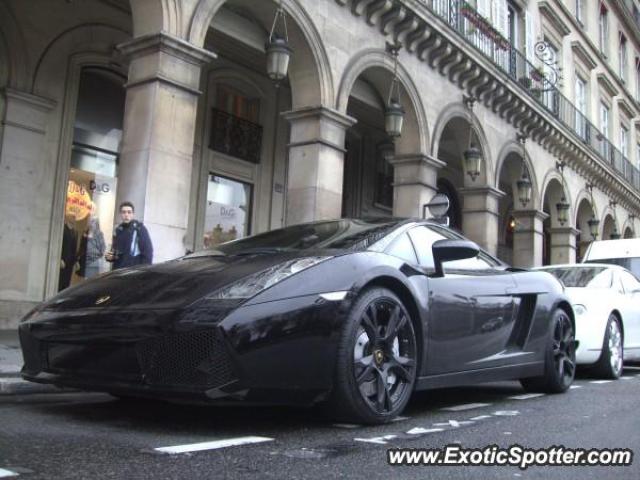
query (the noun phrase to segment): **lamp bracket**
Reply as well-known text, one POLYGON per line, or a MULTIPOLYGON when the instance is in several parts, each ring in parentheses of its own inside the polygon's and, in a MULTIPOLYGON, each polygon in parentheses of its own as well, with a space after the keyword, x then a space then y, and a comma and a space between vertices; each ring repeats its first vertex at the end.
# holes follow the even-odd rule
POLYGON ((398 57, 400 49, 402 48, 402 44, 400 43, 396 43, 388 42, 388 40, 385 44, 385 51, 394 57, 398 57))

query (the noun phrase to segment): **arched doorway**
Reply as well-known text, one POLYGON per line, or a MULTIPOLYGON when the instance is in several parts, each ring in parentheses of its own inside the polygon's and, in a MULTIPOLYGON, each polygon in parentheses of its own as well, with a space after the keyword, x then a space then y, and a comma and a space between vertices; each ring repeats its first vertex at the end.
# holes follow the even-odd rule
POLYGON ((617 234, 619 239, 619 230, 616 224, 616 219, 611 213, 607 213, 605 217, 603 222, 602 233, 602 240, 608 240, 617 234))
POLYGON ((548 215, 543 224, 543 248, 542 261, 543 265, 566 263, 573 263, 575 260, 575 231, 570 223, 570 218, 569 211, 571 207, 567 193, 562 183, 562 178, 558 175, 550 178, 546 184, 543 195, 542 208, 544 213, 548 215), (564 204, 564 209, 560 219, 561 205, 564 204))
POLYGON ((116 214, 117 173, 120 143, 122 135, 125 95, 124 83, 126 79, 118 73, 103 67, 88 67, 81 70, 74 124, 73 140, 64 213, 64 221, 59 280, 58 285, 59 290, 109 270, 109 265, 104 259, 104 253, 111 241, 111 234, 116 214))
POLYGON ((589 221, 596 219, 595 212, 593 207, 587 198, 583 198, 580 202, 576 211, 576 226, 579 231, 579 234, 577 240, 577 261, 579 262, 583 257, 589 244, 596 239, 592 235, 590 230, 589 221))
POLYGON ((498 255, 503 261, 513 265, 525 267, 537 265, 540 261, 542 250, 542 239, 539 238, 541 229, 540 220, 541 216, 534 208, 538 201, 536 182, 531 173, 531 167, 527 165, 521 153, 521 147, 513 146, 511 151, 506 155, 501 163, 497 182, 498 188, 505 195, 499 199, 499 209, 500 223, 498 255), (525 179, 532 185, 527 192, 529 198, 522 198, 517 185, 525 179))

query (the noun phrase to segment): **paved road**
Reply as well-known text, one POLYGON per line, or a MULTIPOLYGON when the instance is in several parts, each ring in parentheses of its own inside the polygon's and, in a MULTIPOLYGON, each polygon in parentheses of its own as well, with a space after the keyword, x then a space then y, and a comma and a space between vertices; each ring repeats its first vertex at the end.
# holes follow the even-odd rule
POLYGON ((495 443, 503 447, 515 444, 538 448, 556 445, 578 448, 629 448, 640 453, 640 416, 638 412, 640 393, 640 367, 626 368, 624 378, 616 382, 596 383, 584 376, 577 380, 573 389, 563 395, 529 397, 514 381, 415 394, 402 420, 384 426, 333 425, 314 410, 271 408, 216 408, 137 401, 116 400, 106 395, 83 393, 15 396, 0 398, 0 478, 5 469, 25 479, 179 479, 246 478, 250 479, 405 478, 436 479, 640 479, 640 456, 630 467, 532 467, 523 471, 515 467, 485 467, 389 466, 386 460, 387 449, 394 447, 426 448, 458 443, 465 447, 480 447, 495 443), (270 441, 189 453, 160 453, 157 448, 232 439, 241 437, 264 437, 270 441))

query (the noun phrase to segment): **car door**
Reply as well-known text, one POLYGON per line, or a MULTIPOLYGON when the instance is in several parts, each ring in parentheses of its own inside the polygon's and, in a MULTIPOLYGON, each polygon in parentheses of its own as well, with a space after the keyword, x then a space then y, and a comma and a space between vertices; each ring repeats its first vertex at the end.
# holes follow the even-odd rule
POLYGON ((619 271, 618 275, 622 284, 624 299, 624 312, 622 312, 623 318, 625 339, 624 344, 626 358, 640 358, 640 283, 631 273, 624 271, 619 271))
MULTIPOLYGON (((444 263, 445 273, 443 277, 430 276, 428 280, 429 312, 427 331, 428 375, 506 365, 510 363, 509 358, 500 355, 505 350, 512 331, 515 311, 514 300, 510 292, 516 285, 512 275, 497 261, 482 251, 478 257, 444 263)), ((416 250, 421 266, 429 276, 435 272, 431 247, 435 241, 445 238, 457 238, 449 231, 436 226, 419 226, 410 230, 409 234, 416 250)))

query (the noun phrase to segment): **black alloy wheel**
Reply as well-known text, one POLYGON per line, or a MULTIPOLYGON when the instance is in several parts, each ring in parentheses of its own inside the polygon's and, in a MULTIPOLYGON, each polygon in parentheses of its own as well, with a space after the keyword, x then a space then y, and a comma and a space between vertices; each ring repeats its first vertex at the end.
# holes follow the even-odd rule
POLYGON ((565 310, 557 309, 553 312, 545 358, 545 370, 543 376, 520 379, 523 386, 527 391, 541 391, 549 393, 561 393, 567 390, 573 382, 576 371, 576 356, 574 331, 572 322, 565 310))
POLYGON ((415 334, 411 318, 399 298, 389 290, 381 288, 374 288, 363 293, 356 301, 350 313, 345 329, 338 354, 334 389, 330 403, 333 417, 364 423, 382 423, 390 421, 404 409, 413 391, 417 369, 417 351, 415 334))

